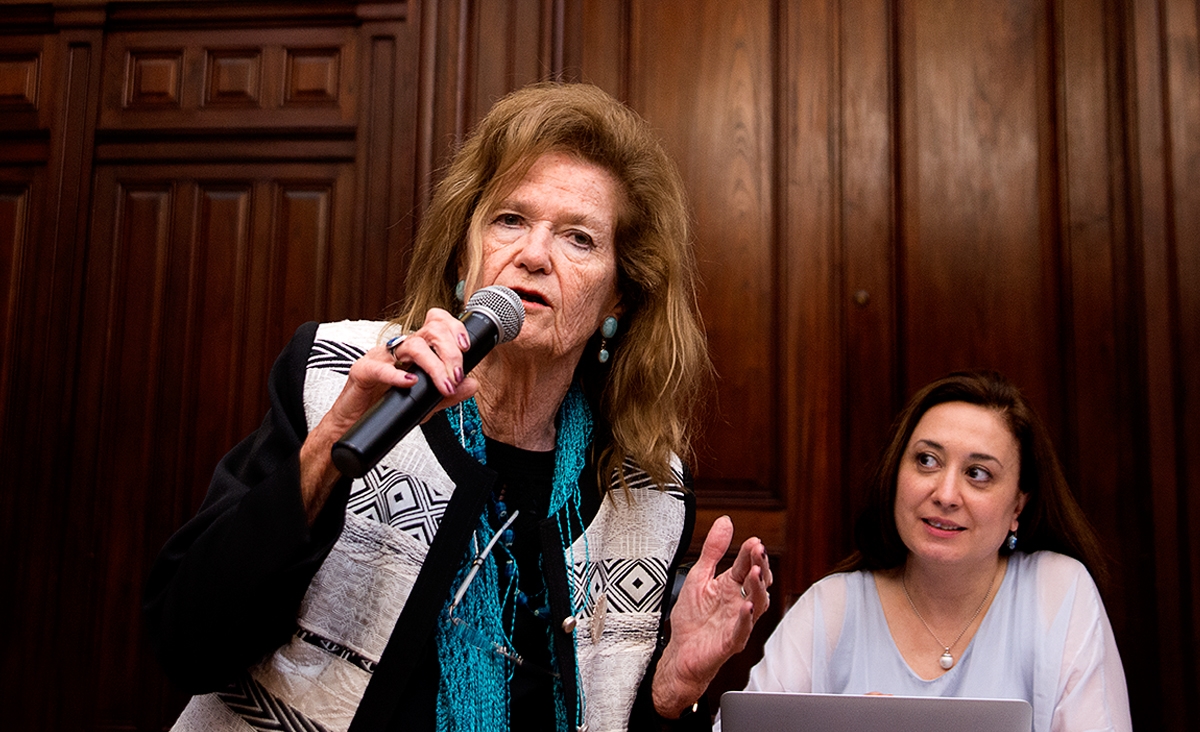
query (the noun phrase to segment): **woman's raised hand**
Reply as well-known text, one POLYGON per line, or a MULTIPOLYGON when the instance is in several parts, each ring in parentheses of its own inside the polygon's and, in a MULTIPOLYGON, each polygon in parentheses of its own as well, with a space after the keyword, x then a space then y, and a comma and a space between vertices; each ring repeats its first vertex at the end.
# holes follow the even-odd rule
POLYGON ((754 624, 770 605, 768 590, 773 580, 765 547, 757 537, 748 538, 741 546, 732 567, 719 575, 715 575, 717 565, 730 545, 734 534, 733 522, 725 515, 715 521, 706 538, 699 558, 687 576, 670 616, 670 640, 658 664, 652 687, 654 704, 660 716, 675 718, 703 694, 721 666, 728 658, 744 649, 754 624))

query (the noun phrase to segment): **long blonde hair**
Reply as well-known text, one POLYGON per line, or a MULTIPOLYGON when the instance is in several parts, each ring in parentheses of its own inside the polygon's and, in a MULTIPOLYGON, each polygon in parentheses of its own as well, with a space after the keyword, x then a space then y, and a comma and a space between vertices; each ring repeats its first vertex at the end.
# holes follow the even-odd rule
POLYGON ((393 321, 408 328, 420 324, 431 306, 455 310, 454 290, 461 269, 472 279, 480 267, 482 219, 490 204, 511 191, 540 156, 553 152, 565 153, 609 170, 621 185, 623 194, 615 234, 618 291, 624 308, 617 337, 608 341, 612 359, 602 366, 594 357, 600 338, 596 335, 575 371, 592 408, 597 426, 594 459, 602 479, 631 458, 658 482, 668 482, 671 453, 686 460, 691 454, 690 438, 696 406, 711 388, 712 368, 696 301, 696 275, 685 194, 677 169, 642 118, 598 88, 589 85, 545 82, 522 88, 500 99, 459 148, 434 191, 413 247, 402 310, 393 321))

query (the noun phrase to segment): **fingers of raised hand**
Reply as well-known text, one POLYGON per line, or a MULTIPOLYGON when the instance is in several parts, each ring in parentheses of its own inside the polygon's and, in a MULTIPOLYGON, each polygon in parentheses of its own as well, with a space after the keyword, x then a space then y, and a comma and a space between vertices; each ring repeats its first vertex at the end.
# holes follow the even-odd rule
POLYGON ((743 596, 752 603, 751 615, 755 623, 770 607, 770 596, 768 591, 769 583, 765 580, 760 567, 755 565, 751 570, 741 588, 743 596))
POLYGON ((771 571, 769 558, 764 544, 756 536, 753 540, 754 544, 750 548, 750 554, 752 569, 756 567, 760 570, 760 576, 765 588, 769 588, 773 583, 773 576, 771 571))
POLYGON ((755 622, 769 607, 770 601, 768 589, 773 582, 767 554, 761 540, 755 537, 744 542, 730 572, 731 579, 738 583, 740 596, 745 601, 749 601, 752 606, 752 617, 755 622))
POLYGON ((752 567, 755 563, 756 555, 762 546, 761 540, 756 537, 750 537, 744 541, 741 545, 731 568, 735 579, 740 579, 746 577, 752 567))

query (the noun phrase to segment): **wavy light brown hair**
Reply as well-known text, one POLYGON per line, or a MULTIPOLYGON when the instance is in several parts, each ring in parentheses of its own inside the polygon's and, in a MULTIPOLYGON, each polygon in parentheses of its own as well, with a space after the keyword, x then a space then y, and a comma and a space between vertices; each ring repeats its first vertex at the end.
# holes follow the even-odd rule
POLYGON ((622 187, 615 234, 617 286, 623 308, 618 335, 608 343, 612 358, 603 366, 592 355, 598 350, 599 334, 595 335, 575 371, 592 407, 596 424, 595 461, 601 477, 611 475, 630 457, 659 483, 668 481, 670 454, 688 459, 695 406, 711 385, 712 368, 696 301, 696 274, 685 194, 678 170, 641 116, 592 85, 545 82, 522 88, 499 100, 458 149, 433 193, 413 247, 402 310, 393 321, 409 329, 422 323, 429 307, 457 310, 453 292, 461 270, 472 283, 481 266, 483 229, 490 209, 516 186, 536 160, 547 153, 563 153, 608 170, 622 187))
MULTIPOLYGON (((1018 518, 1017 551, 1031 552, 1047 549, 1071 556, 1081 561, 1101 587, 1107 580, 1106 564, 1097 536, 1071 492, 1047 430, 1019 388, 994 370, 957 371, 927 385, 914 395, 892 425, 890 436, 867 485, 867 505, 856 521, 854 534, 856 551, 833 571, 884 570, 903 565, 909 552, 899 536, 894 514, 898 472, 914 429, 926 412, 935 406, 950 402, 963 402, 993 410, 1001 417, 1020 447, 1019 489, 1029 497, 1018 518)), ((1009 551, 1003 546, 997 550, 1004 555, 1009 551)))

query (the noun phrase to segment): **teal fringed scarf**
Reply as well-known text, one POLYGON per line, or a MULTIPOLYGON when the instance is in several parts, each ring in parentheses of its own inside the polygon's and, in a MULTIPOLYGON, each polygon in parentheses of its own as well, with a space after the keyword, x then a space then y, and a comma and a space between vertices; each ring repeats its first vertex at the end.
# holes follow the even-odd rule
MULTIPOLYGON (((505 608, 514 602, 515 580, 501 598, 495 556, 489 553, 453 613, 463 623, 450 622, 448 599, 438 626, 437 638, 441 675, 438 699, 438 732, 464 732, 468 730, 508 730, 509 685, 513 670, 510 662, 493 648, 512 649, 511 628, 504 628, 505 608)), ((583 532, 578 479, 586 460, 586 450, 592 439, 592 416, 580 387, 572 386, 559 409, 555 456, 555 466, 549 512, 557 517, 569 577, 573 577, 573 552, 570 545, 572 522, 583 532)), ((473 398, 447 411, 450 422, 466 451, 480 463, 486 464, 486 445, 477 404, 473 398)), ((495 531, 485 509, 479 518, 474 539, 465 556, 454 585, 457 590, 467 578, 473 562, 495 531)), ((556 718, 560 732, 567 732, 583 719, 569 720, 561 682, 555 681, 556 718)), ((572 615, 576 612, 571 591, 572 615)))

